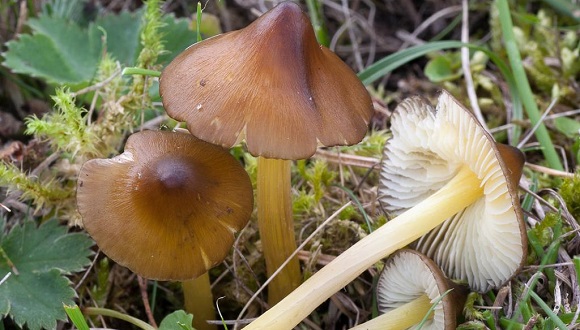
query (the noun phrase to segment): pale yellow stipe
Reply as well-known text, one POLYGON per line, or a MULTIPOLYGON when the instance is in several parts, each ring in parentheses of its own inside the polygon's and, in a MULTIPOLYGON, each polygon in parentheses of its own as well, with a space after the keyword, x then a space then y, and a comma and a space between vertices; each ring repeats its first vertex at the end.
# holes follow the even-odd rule
MULTIPOLYGON (((404 330, 420 323, 428 312, 432 305, 428 296, 424 294, 418 298, 379 316, 358 326, 353 327, 349 330, 383 330, 387 329, 392 330, 404 330)), ((430 313, 428 319, 433 318, 433 313, 430 313)))
MULTIPOLYGON (((291 188, 291 161, 258 157, 257 180, 257 196, 256 194, 258 223, 263 252, 266 263, 267 274, 269 278, 294 251, 297 247, 294 231, 294 225, 292 209, 291 188)), ((268 286, 268 301, 270 305, 274 305, 300 285, 301 276, 298 258, 293 258, 278 274, 268 286)))
POLYGON ((466 166, 459 171, 457 175, 438 191, 412 208, 387 223, 354 245, 316 273, 284 299, 245 328, 246 330, 259 329, 277 330, 286 329, 291 329, 306 317, 323 302, 350 282, 376 262, 412 242, 483 196, 483 190, 480 186, 482 181, 466 166))
POLYGON ((208 273, 207 272, 195 279, 182 282, 182 286, 184 297, 185 311, 194 315, 193 326, 196 330, 217 330, 216 325, 210 324, 205 321, 216 319, 214 304, 215 304, 211 290, 210 281, 208 273))

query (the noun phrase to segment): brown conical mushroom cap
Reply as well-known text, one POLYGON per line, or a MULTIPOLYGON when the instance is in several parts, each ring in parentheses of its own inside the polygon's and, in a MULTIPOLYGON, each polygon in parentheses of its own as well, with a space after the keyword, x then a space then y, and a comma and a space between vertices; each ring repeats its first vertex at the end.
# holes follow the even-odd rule
POLYGON ((381 313, 386 313, 418 298, 426 294, 432 304, 439 300, 438 304, 433 308, 433 318, 426 321, 421 329, 455 329, 457 317, 461 312, 465 299, 465 288, 459 286, 448 280, 436 264, 426 256, 414 250, 404 249, 398 251, 389 257, 377 283, 377 300, 378 308, 381 313), (451 288, 450 292, 446 293, 451 288))
POLYGON ((245 137, 249 152, 255 156, 288 159, 308 158, 315 152, 318 142, 326 146, 357 144, 364 136, 373 111, 371 99, 365 88, 353 71, 332 52, 317 43, 314 32, 308 19, 299 6, 291 2, 285 2, 266 13, 246 28, 217 36, 191 46, 173 60, 164 70, 160 79, 160 91, 166 111, 172 118, 187 122, 189 129, 197 138, 229 148, 245 137))
POLYGON ((448 93, 444 91, 439 98, 437 109, 432 108, 429 102, 419 97, 408 98, 398 106, 391 119, 392 138, 387 143, 381 172, 380 199, 385 208, 394 214, 399 214, 412 207, 441 188, 462 168, 466 166, 480 179, 484 194, 480 199, 425 235, 416 242, 415 248, 435 261, 450 278, 465 280, 475 290, 482 292, 501 285, 511 278, 522 266, 527 250, 526 232, 517 191, 517 185, 523 164, 523 155, 516 149, 497 145, 493 139, 481 126, 473 115, 448 93))
POLYGON ((234 233, 242 229, 249 219, 253 206, 252 188, 248 175, 240 164, 224 149, 197 139, 190 134, 158 131, 145 131, 130 135, 123 154, 111 159, 93 159, 84 164, 79 175, 77 194, 78 208, 87 231, 95 240, 104 253, 120 264, 147 278, 163 280, 183 280, 197 277, 223 260, 233 243, 234 233))

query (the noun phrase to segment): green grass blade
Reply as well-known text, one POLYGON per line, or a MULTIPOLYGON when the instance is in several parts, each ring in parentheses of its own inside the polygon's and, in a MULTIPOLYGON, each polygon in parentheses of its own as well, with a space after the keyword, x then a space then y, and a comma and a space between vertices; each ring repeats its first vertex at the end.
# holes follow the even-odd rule
POLYGON ((71 306, 67 305, 63 305, 66 313, 71 321, 78 330, 89 330, 89 327, 86 321, 84 316, 77 305, 71 306))
MULTIPOLYGON (((380 60, 358 73, 359 79, 366 85, 371 84, 390 72, 413 60, 435 51, 465 47, 484 52, 497 67, 504 78, 509 88, 512 100, 513 112, 513 120, 523 120, 523 108, 522 104, 514 76, 509 67, 498 55, 486 48, 475 44, 467 43, 463 43, 459 41, 448 40, 446 41, 436 41, 408 48, 390 55, 380 60)), ((512 132, 514 146, 519 139, 521 132, 521 128, 516 125, 512 132)))
POLYGON ((322 16, 322 3, 318 0, 306 0, 309 16, 313 26, 318 43, 326 47, 328 47, 330 43, 330 39, 322 16))
POLYGON ((560 330, 567 330, 568 328, 563 322, 550 308, 535 292, 531 291, 530 290, 530 295, 534 300, 542 309, 560 330))
POLYGON ((197 4, 196 19, 196 38, 197 42, 203 41, 202 40, 201 30, 202 14, 202 7, 201 2, 198 2, 197 4))
POLYGON ((574 256, 572 261, 573 261, 574 266, 576 274, 577 282, 578 283, 580 283, 580 256, 576 255, 578 256, 574 256))
POLYGON ((446 291, 435 300, 428 311, 424 316, 420 323, 415 327, 417 330, 421 330, 421 329, 427 321, 432 313, 434 313, 434 309, 446 295, 447 295, 454 289, 449 289, 446 291))
MULTIPOLYGON (((504 42, 511 68, 515 78, 516 87, 527 114, 533 126, 539 123, 541 116, 536 103, 522 63, 521 56, 515 38, 510 10, 507 0, 496 0, 496 5, 498 9, 504 42)), ((541 123, 535 133, 536 137, 541 145, 543 154, 551 168, 559 170, 563 170, 562 164, 553 144, 546 127, 541 123)))
POLYGON ((545 3, 547 3, 560 13, 569 17, 573 19, 577 22, 580 22, 580 5, 575 2, 567 0, 544 0, 545 3))
POLYGON ((341 185, 332 185, 342 190, 348 194, 351 199, 357 206, 359 210, 363 216, 367 225, 369 233, 372 233, 371 221, 368 215, 364 209, 364 208, 360 202, 360 201, 356 196, 353 191, 341 185))

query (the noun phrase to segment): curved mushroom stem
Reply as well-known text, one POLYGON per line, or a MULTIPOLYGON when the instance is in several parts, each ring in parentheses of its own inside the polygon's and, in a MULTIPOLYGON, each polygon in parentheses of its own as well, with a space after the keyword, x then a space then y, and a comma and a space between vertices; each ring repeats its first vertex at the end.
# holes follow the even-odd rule
POLYGON ((216 330, 217 326, 206 322, 206 321, 215 319, 214 301, 211 289, 209 274, 206 272, 197 278, 182 282, 182 286, 184 297, 184 307, 186 311, 194 315, 193 324, 194 328, 198 330, 216 330))
POLYGON ((465 165, 444 187, 414 207, 390 221, 358 242, 316 273, 288 296, 249 325, 244 329, 291 329, 312 312, 318 306, 336 292, 353 280, 376 262, 414 241, 449 218, 474 202, 483 195, 481 180, 465 165))
MULTIPOLYGON (((268 278, 276 271, 297 248, 294 229, 291 194, 291 161, 258 157, 257 192, 257 212, 259 229, 263 252, 265 258, 268 278)), ((268 301, 270 305, 274 305, 300 285, 301 279, 301 274, 298 259, 294 257, 277 275, 268 286, 268 301)))
MULTIPOLYGON (((402 330, 407 329, 421 322, 424 317, 429 311, 432 305, 427 295, 423 294, 420 297, 364 323, 349 329, 352 330, 381 330, 385 329, 394 330, 402 330)), ((429 318, 433 318, 433 313, 430 313, 429 318)))

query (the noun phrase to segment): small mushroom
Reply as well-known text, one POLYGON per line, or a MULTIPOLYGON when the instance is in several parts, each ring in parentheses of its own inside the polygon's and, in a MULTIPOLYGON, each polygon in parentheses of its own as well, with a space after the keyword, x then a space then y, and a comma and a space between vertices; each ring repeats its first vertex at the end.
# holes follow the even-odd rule
POLYGON ((122 154, 111 159, 94 159, 84 163, 79 175, 77 191, 77 203, 85 228, 105 254, 118 263, 147 278, 162 280, 183 280, 196 278, 223 260, 234 242, 234 233, 242 229, 249 219, 253 206, 253 197, 251 183, 243 167, 224 149, 197 139, 190 134, 161 131, 143 131, 130 136, 122 154))
MULTIPOLYGON (((170 117, 187 123, 189 129, 196 137, 228 148, 245 139, 248 151, 258 158, 257 198, 258 222, 268 276, 272 275, 296 248, 290 186, 290 160, 309 158, 320 144, 327 146, 350 145, 360 142, 365 135, 373 110, 371 98, 355 73, 330 50, 318 44, 311 23, 296 3, 283 2, 243 29, 223 34, 193 45, 175 58, 163 71, 160 78, 160 91, 165 109, 170 117)), ((268 289, 270 303, 274 304, 299 284, 301 277, 297 258, 293 258, 271 283, 268 289)))
POLYGON ((406 329, 419 324, 428 313, 433 304, 437 303, 422 328, 427 330, 431 329, 452 330, 456 329, 456 319, 461 312, 465 299, 467 290, 446 278, 440 268, 428 257, 414 250, 404 249, 396 252, 389 257, 377 282, 376 292, 378 309, 382 315, 355 327, 350 330, 372 330, 387 329, 391 330, 406 329))
MULTIPOLYGON (((403 101, 396 109, 391 119, 392 138, 388 141, 384 165, 393 173, 388 175, 397 187, 402 186, 399 197, 408 199, 400 204, 406 210, 358 242, 315 274, 278 304, 249 325, 246 330, 271 328, 277 326, 289 329, 298 323, 321 303, 380 259, 411 243, 438 226, 463 229, 445 231, 457 236, 458 242, 488 236, 480 239, 480 248, 495 254, 492 262, 501 267, 490 268, 481 275, 477 275, 482 268, 489 266, 492 257, 484 257, 469 247, 453 249, 447 260, 452 261, 461 276, 465 275, 472 288, 482 291, 505 282, 515 275, 522 265, 527 252, 526 232, 517 192, 517 184, 523 163, 523 155, 515 148, 499 148, 492 138, 480 125, 473 115, 448 93, 444 91, 440 95, 437 108, 433 109, 424 99, 415 97, 403 101), (464 212, 476 216, 478 212, 487 214, 488 220, 479 221, 472 217, 460 217, 464 212), (463 263, 459 260, 463 257, 471 258, 473 262, 463 263), (436 178, 436 184, 432 184, 426 177, 436 178), (482 226, 486 222, 492 222, 496 225, 482 226), (471 211, 467 211, 469 206, 476 207, 471 211), (463 226, 455 221, 461 219, 463 226)), ((394 198, 400 193, 393 188, 393 193, 387 194, 382 187, 381 192, 394 198)), ((441 236, 431 236, 431 241, 442 240, 441 236)), ((442 246, 449 250, 454 244, 450 243, 442 246)))

